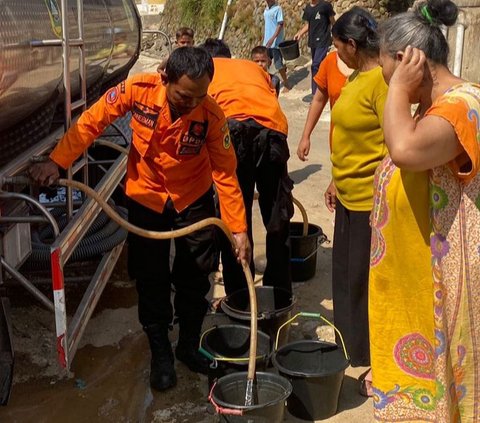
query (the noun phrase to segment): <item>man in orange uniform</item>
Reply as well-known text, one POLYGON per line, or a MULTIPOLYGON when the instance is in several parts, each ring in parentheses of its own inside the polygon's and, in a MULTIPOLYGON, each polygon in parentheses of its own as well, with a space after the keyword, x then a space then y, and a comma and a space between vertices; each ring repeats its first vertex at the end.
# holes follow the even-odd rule
MULTIPOLYGON (((215 215, 212 185, 214 181, 219 193, 222 217, 233 233, 238 246, 237 253, 240 260, 249 260, 249 251, 244 203, 235 173, 236 163, 225 116, 213 99, 206 94, 213 75, 213 63, 211 58, 202 48, 184 47, 173 52, 168 61, 165 74, 139 74, 110 89, 103 97, 80 117, 78 121, 65 135, 50 155, 51 162, 34 165, 30 170, 31 177, 40 184, 52 184, 59 176, 58 167, 67 168, 102 132, 115 119, 131 111, 132 143, 129 153, 125 188, 128 199, 129 222, 144 228, 159 231, 178 229, 215 215)), ((198 352, 199 335, 208 304, 205 297, 210 287, 208 276, 217 264, 217 252, 214 241, 214 228, 210 227, 175 240, 176 253, 172 271, 169 265, 170 241, 152 240, 133 235, 129 239, 129 271, 136 280, 139 297, 139 319, 149 339, 152 355, 150 383, 155 390, 164 390, 175 385, 176 379, 168 330, 174 317, 170 299, 172 282, 176 291, 174 304, 180 327, 179 340, 175 355, 193 371, 207 373, 208 363, 198 352)))
MULTIPOLYGON (((267 231, 266 242, 266 251, 267 263, 263 278, 263 285, 279 287, 291 291, 290 251, 289 242, 289 223, 293 213, 293 208, 291 192, 294 184, 288 176, 287 163, 289 152, 287 141, 288 127, 287 120, 281 109, 268 73, 252 61, 232 59, 228 46, 221 40, 207 39, 202 46, 214 57, 215 74, 208 92, 218 103, 227 117, 231 135, 238 161, 237 174, 242 191, 247 213, 247 223, 250 242, 253 248, 252 231, 251 227, 253 198, 255 185, 259 194, 259 203, 263 222, 267 231)), ((227 294, 246 287, 246 282, 240 267, 231 253, 226 249, 222 249, 223 277, 227 294)), ((254 267, 252 258, 251 267, 253 273, 254 267)))

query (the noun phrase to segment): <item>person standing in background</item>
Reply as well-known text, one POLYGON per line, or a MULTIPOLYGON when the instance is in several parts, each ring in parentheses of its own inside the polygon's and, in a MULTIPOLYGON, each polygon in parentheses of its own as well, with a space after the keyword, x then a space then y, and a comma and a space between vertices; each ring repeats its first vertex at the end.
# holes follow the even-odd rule
MULTIPOLYGON (((331 110, 340 95, 342 89, 346 82, 348 77, 352 74, 352 70, 341 60, 336 51, 331 51, 322 62, 318 72, 314 77, 316 83, 318 88, 311 103, 300 142, 297 148, 297 155, 301 161, 306 161, 311 147, 311 135, 316 126, 325 107, 328 101, 331 110)), ((331 143, 334 123, 330 122, 329 144, 331 152, 331 143)), ((333 209, 327 201, 327 206, 332 213, 333 209)))
POLYGON ((269 71, 272 61, 268 53, 268 49, 263 46, 257 46, 252 49, 251 54, 251 60, 259 65, 263 70, 269 74, 271 81, 271 85, 275 90, 277 98, 280 92, 280 80, 278 76, 274 74, 270 74, 269 71))
POLYGON ((266 0, 267 6, 264 11, 264 19, 265 23, 264 28, 264 36, 263 45, 269 49, 269 53, 276 69, 280 75, 284 87, 282 92, 287 92, 290 90, 290 86, 288 82, 285 65, 280 51, 278 46, 284 39, 284 21, 282 8, 273 0, 266 0))
POLYGON ((176 47, 179 47, 194 46, 195 42, 194 37, 194 30, 188 27, 182 27, 177 30, 176 35, 176 47))
POLYGON ((294 39, 299 40, 308 32, 308 45, 311 49, 312 61, 311 69, 312 81, 312 96, 315 95, 317 87, 314 78, 318 71, 321 63, 325 57, 332 42, 331 31, 331 27, 335 22, 335 13, 331 4, 323 0, 311 0, 310 4, 305 7, 302 20, 306 22, 302 29, 295 34, 294 39))
MULTIPOLYGON (((194 30, 188 27, 180 27, 176 33, 176 38, 175 43, 173 47, 175 49, 181 47, 190 47, 194 46, 195 42, 194 37, 194 30)), ((167 57, 163 59, 157 68, 157 72, 164 71, 169 57, 168 55, 167 57)))

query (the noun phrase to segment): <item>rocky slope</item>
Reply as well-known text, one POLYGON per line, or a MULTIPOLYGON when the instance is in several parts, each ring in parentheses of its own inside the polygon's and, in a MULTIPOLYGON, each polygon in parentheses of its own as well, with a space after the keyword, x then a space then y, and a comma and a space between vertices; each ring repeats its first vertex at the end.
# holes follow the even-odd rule
MULTIPOLYGON (((224 39, 230 46, 234 54, 238 57, 246 57, 251 49, 262 42, 264 0, 234 0, 229 12, 229 17, 224 39)), ((146 23, 147 27, 160 29, 170 34, 174 34, 177 27, 188 25, 195 29, 197 43, 208 37, 217 37, 219 33, 223 14, 223 8, 219 8, 218 13, 213 16, 205 17, 203 11, 193 18, 182 6, 183 2, 176 0, 167 0, 164 12, 160 17, 160 21, 151 22, 146 23)), ((278 0, 284 11, 286 34, 286 39, 291 38, 298 30, 302 24, 301 18, 303 9, 309 0, 278 0)), ((388 0, 338 0, 333 3, 335 12, 339 15, 355 5, 361 6, 372 12, 375 17, 380 19, 388 15, 388 0)), ((199 9, 208 8, 209 0, 204 0, 196 3, 201 5, 199 9)), ((306 50, 305 39, 302 43, 302 50, 306 50)))

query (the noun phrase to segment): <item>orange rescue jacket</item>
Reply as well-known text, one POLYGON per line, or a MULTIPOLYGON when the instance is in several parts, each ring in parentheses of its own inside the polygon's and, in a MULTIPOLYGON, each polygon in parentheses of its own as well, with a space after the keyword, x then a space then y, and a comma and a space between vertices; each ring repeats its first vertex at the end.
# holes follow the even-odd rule
POLYGON ((271 85, 271 78, 262 68, 252 61, 239 59, 221 58, 214 58, 215 73, 212 82, 209 87, 208 93, 216 100, 224 112, 227 118, 242 121, 249 119, 253 119, 262 126, 279 132, 288 136, 288 123, 277 99, 275 90, 271 85))
POLYGON ((181 212, 207 191, 214 182, 219 192, 221 216, 232 232, 243 232, 247 230, 244 204, 236 175, 236 160, 224 114, 212 98, 207 96, 203 102, 191 112, 172 122, 165 89, 158 74, 140 74, 132 77, 107 91, 103 97, 85 112, 63 137, 49 157, 63 168, 69 167, 96 138, 117 118, 131 111, 132 144, 129 152, 125 187, 126 195, 144 206, 161 213, 167 200, 171 198, 177 211, 181 212))

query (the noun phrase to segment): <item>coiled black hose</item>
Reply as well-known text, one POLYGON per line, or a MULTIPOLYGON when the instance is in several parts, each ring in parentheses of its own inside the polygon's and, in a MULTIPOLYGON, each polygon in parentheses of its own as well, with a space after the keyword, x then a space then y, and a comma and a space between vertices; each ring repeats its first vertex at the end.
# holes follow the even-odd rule
MULTIPOLYGON (((109 218, 104 212, 101 212, 75 250, 69 260, 69 262, 77 262, 89 260, 97 257, 111 250, 126 239, 128 232, 117 223, 109 218)), ((52 228, 47 227, 32 233, 32 252, 29 258, 25 264, 26 269, 33 270, 41 270, 48 269, 50 265, 50 244, 45 241, 53 236, 52 228)), ((65 215, 55 216, 59 222, 60 228, 65 228, 67 221, 65 215)), ((127 218, 127 209, 115 205, 115 209, 123 218, 127 218)))

